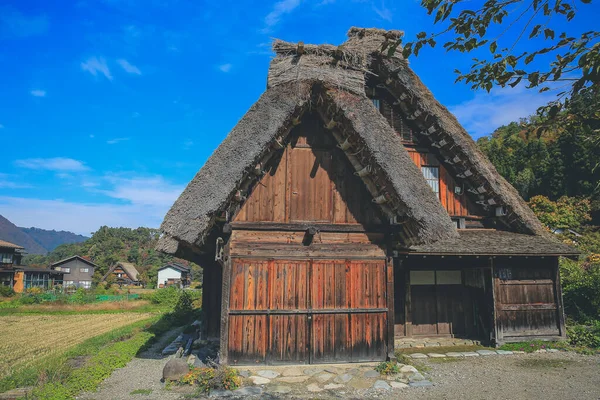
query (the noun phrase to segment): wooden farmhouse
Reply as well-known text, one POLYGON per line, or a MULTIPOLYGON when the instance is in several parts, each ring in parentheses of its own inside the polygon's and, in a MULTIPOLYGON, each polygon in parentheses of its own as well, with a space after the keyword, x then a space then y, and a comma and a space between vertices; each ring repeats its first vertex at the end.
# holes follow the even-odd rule
POLYGON ((110 267, 106 274, 103 276, 102 281, 106 281, 111 276, 116 284, 121 285, 139 285, 139 273, 136 268, 134 264, 128 262, 124 262, 120 261, 110 267))
POLYGON ((399 54, 389 57, 386 49, 399 37, 400 32, 352 28, 344 45, 313 45, 275 41, 267 88, 196 175, 166 216, 158 249, 204 266, 203 304, 207 317, 207 335, 220 338, 220 361, 235 364, 327 363, 383 360, 393 356, 395 338, 444 336, 474 338, 494 343, 566 337, 558 265, 559 256, 574 256, 577 252, 551 237, 512 186, 501 177, 457 120, 428 90, 399 54))

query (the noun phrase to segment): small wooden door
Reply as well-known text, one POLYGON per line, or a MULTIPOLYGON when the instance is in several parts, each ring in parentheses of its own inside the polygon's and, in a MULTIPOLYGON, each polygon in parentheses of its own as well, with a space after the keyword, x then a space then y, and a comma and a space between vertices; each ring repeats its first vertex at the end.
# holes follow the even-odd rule
POLYGON ((361 261, 357 260, 250 260, 234 259, 231 280, 229 326, 229 362, 233 364, 264 363, 272 364, 293 363, 313 363, 375 361, 385 359, 387 342, 386 260, 361 261))

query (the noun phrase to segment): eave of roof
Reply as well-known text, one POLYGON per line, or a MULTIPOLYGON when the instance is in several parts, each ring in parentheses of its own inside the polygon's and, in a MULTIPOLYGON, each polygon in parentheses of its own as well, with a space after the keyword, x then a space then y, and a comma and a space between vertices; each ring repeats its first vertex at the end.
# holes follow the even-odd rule
POLYGON ((61 260, 51 264, 51 267, 54 267, 70 261, 74 259, 78 259, 94 267, 98 267, 98 265, 97 265, 91 261, 84 258, 78 255, 76 255, 61 260))

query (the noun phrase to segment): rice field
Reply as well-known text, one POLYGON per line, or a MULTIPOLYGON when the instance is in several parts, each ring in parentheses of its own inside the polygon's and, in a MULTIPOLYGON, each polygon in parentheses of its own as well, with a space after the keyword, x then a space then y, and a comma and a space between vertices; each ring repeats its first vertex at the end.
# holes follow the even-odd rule
POLYGON ((0 378, 1 378, 30 365, 44 357, 64 352, 70 348, 90 338, 136 322, 151 317, 151 314, 141 313, 121 313, 117 314, 87 314, 65 315, 22 315, 0 316, 0 378))

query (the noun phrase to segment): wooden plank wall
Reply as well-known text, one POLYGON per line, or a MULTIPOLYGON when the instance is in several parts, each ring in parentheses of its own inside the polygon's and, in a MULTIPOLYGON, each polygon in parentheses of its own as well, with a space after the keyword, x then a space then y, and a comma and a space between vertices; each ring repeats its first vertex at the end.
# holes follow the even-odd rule
POLYGON ((292 132, 290 143, 282 153, 266 167, 266 173, 255 186, 233 221, 238 222, 280 222, 285 223, 302 221, 323 222, 342 224, 380 224, 379 211, 371 201, 372 197, 368 192, 360 178, 354 175, 354 170, 343 152, 335 146, 332 134, 324 129, 320 120, 313 116, 307 116, 299 127, 292 132))
POLYGON ((385 260, 372 261, 324 260, 274 260, 234 259, 230 286, 229 362, 234 364, 257 363, 279 364, 284 363, 316 363, 379 360, 385 359, 387 333, 386 284, 385 260))
POLYGON ((442 165, 434 154, 417 150, 417 148, 407 147, 410 156, 414 163, 420 168, 423 166, 435 166, 439 167, 440 177, 440 200, 443 206, 448 212, 450 216, 476 216, 480 213, 468 198, 465 192, 466 188, 463 188, 463 194, 459 195, 455 193, 455 187, 459 183, 454 179, 446 168, 442 165))
POLYGON ((511 260, 495 261, 494 276, 498 336, 500 341, 509 341, 513 338, 534 338, 538 336, 561 336, 560 320, 556 289, 556 276, 552 258, 537 260, 524 260, 520 262, 511 260))

